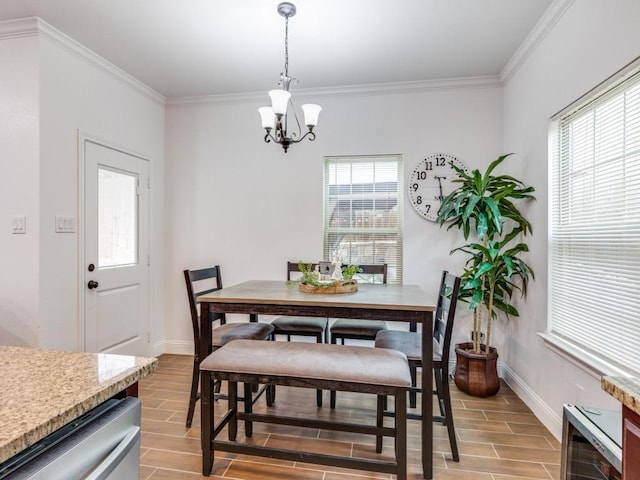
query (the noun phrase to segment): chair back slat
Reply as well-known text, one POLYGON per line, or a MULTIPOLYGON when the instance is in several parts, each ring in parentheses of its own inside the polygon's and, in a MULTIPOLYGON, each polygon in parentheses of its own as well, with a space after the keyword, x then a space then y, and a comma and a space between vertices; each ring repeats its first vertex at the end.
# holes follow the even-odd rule
POLYGON ((388 272, 388 266, 385 262, 384 264, 360 264, 359 266, 363 271, 353 276, 358 280, 361 280, 368 283, 383 284, 387 284, 388 272))
POLYGON ((306 265, 311 264, 311 267, 313 271, 319 264, 316 262, 293 262, 289 261, 288 263, 287 261, 287 281, 293 280, 291 274, 294 273, 300 273, 301 271, 298 264, 302 263, 306 265))
MULTIPOLYGON (((365 283, 387 284, 388 274, 388 265, 386 264, 361 264, 359 266, 363 271, 353 276, 357 279, 365 283)), ((293 262, 289 261, 287 264, 287 281, 292 279, 292 273, 300 272, 299 265, 300 262, 293 262)), ((313 271, 319 264, 316 262, 301 262, 305 264, 311 264, 313 271)))
MULTIPOLYGON (((194 343, 196 350, 200 337, 199 306, 198 308, 197 296, 204 295, 222 289, 222 282, 221 271, 219 266, 205 268, 194 270, 183 270, 187 291, 190 309, 194 339, 194 343)), ((226 319, 225 314, 215 314, 209 313, 210 317, 210 321, 220 320, 220 324, 226 324, 226 319)))
POLYGON ((443 363, 448 362, 453 326, 460 284, 460 278, 453 275, 446 271, 443 271, 438 297, 437 305, 434 317, 433 336, 438 344, 443 363))

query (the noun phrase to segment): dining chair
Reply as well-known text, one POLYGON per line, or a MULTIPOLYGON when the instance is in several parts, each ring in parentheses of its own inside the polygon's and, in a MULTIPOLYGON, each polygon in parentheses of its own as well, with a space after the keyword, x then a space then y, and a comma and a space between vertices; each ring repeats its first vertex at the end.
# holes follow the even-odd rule
MULTIPOLYGON (((387 322, 378 320, 346 319, 337 319, 330 326, 329 331, 331 343, 337 344, 339 339, 341 344, 345 345, 345 340, 362 340, 375 341, 376 336, 379 331, 388 330, 387 322)), ((386 284, 388 275, 388 267, 385 262, 384 264, 363 264, 359 265, 361 272, 353 276, 360 282, 386 284)), ((336 406, 336 392, 332 391, 330 395, 330 406, 333 410, 336 406)))
MULTIPOLYGON (((212 293, 223 288, 220 265, 206 268, 194 270, 184 270, 184 276, 188 295, 194 339, 194 356, 191 388, 186 423, 187 428, 191 427, 196 402, 200 397, 198 390, 200 375, 199 367, 202 360, 199 353, 200 337, 200 318, 197 297, 201 295, 212 293)), ((219 323, 217 327, 212 327, 212 334, 209 343, 209 353, 234 339, 247 339, 268 340, 273 330, 271 324, 254 321, 247 323, 227 323, 225 313, 209 313, 206 321, 219 323)), ((219 384, 215 387, 219 390, 219 384)))
MULTIPOLYGON (((433 415, 433 421, 441 423, 447 427, 448 435, 452 454, 454 461, 459 461, 459 457, 453 420, 449 383, 449 357, 454 320, 461 279, 444 270, 441 279, 433 325, 433 357, 432 361, 435 387, 432 394, 437 396, 440 415, 433 415)), ((420 393, 421 389, 417 385, 417 369, 422 367, 422 334, 418 332, 412 332, 393 330, 385 330, 378 333, 375 340, 375 347, 391 349, 403 352, 408 358, 412 381, 412 386, 410 390, 410 408, 416 408, 416 393, 420 393)), ((382 418, 385 401, 379 397, 378 402, 378 419, 382 418)), ((377 437, 376 444, 376 450, 381 453, 382 445, 382 437, 377 437)), ((413 413, 408 413, 407 418, 420 420, 423 416, 413 413)), ((393 415, 386 411, 385 414, 393 415)))
MULTIPOLYGON (((314 337, 317 343, 321 343, 326 342, 326 331, 328 318, 318 317, 288 316, 279 316, 270 323, 274 328, 272 333, 272 337, 275 341, 277 335, 286 335, 287 341, 291 341, 291 336, 314 337)), ((302 262, 289 262, 287 264, 287 282, 292 281, 292 274, 295 275, 300 272, 299 264, 302 262)), ((317 406, 321 407, 323 403, 323 390, 317 390, 316 394, 317 406)), ((318 264, 316 263, 305 263, 311 264, 314 269, 318 264)))

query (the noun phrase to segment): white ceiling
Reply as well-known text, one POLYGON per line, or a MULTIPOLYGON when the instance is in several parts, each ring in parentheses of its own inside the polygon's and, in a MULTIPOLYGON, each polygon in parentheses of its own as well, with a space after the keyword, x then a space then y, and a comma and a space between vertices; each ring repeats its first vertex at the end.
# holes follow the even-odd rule
MULTIPOLYGON (((289 74, 299 79, 298 88, 310 89, 498 75, 551 4, 551 0, 295 0, 298 14, 289 21, 289 74)), ((37 16, 114 64, 166 97, 180 97, 266 91, 276 84, 284 64, 284 18, 277 13, 278 0, 0 0, 0 20, 37 16)))

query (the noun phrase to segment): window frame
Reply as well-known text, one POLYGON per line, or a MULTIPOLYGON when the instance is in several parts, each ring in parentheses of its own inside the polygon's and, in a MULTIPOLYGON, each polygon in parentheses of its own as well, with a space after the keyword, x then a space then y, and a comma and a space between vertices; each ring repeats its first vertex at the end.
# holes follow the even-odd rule
MULTIPOLYGON (((403 220, 404 198, 404 163, 403 156, 399 154, 382 155, 325 156, 323 168, 323 255, 328 260, 332 260, 332 254, 329 239, 332 235, 346 234, 380 235, 380 241, 384 241, 383 235, 395 236, 396 251, 393 257, 395 262, 390 262, 385 254, 385 260, 388 265, 388 283, 402 283, 403 267, 403 220), (343 227, 329 225, 334 213, 330 206, 331 198, 336 197, 330 193, 331 182, 329 173, 330 165, 344 164, 350 166, 350 183, 343 183, 339 185, 361 185, 362 191, 360 200, 364 202, 368 193, 371 193, 372 201, 375 194, 375 182, 366 183, 353 183, 353 164, 366 164, 368 161, 373 164, 387 162, 395 162, 397 171, 396 188, 394 192, 388 190, 387 203, 391 197, 395 199, 395 226, 379 226, 373 225, 362 227, 354 227, 351 223, 343 227), (365 192, 367 184, 371 186, 372 192, 365 192)), ((370 259, 356 263, 366 264, 379 262, 370 259)), ((352 258, 340 258, 345 263, 353 263, 352 258)), ((363 213, 367 208, 361 207, 363 213)), ((390 182, 378 182, 381 184, 390 182)), ((350 191, 353 193, 353 186, 350 191)), ((373 240, 375 246, 376 239, 373 240)))
MULTIPOLYGON (((633 337, 623 333, 624 328, 634 324, 628 308, 619 303, 622 297, 619 288, 628 286, 629 279, 616 267, 633 263, 633 256, 616 261, 615 254, 603 251, 603 240, 596 238, 597 226, 611 226, 607 233, 617 241, 637 239, 633 230, 614 230, 640 220, 632 215, 616 216, 611 214, 608 195, 600 197, 614 174, 620 174, 624 187, 615 190, 624 190, 624 199, 633 202, 640 190, 630 179, 640 167, 640 102, 634 97, 627 103, 628 94, 622 98, 621 123, 598 114, 614 105, 626 91, 635 93, 640 87, 640 57, 552 117, 549 127, 549 210, 548 311, 547 331, 541 335, 551 349, 595 376, 640 374, 640 352, 634 344, 633 337), (587 135, 580 141, 566 135, 572 134, 577 138, 575 131, 568 132, 589 116, 593 115, 592 138, 587 135), (583 168, 585 174, 591 174, 593 178, 590 183, 579 180, 576 166, 583 158, 580 148, 585 148, 592 156, 592 165, 583 168), (588 269, 589 275, 595 279, 578 286, 574 279, 579 277, 581 273, 571 273, 582 263, 587 268, 590 263, 596 265, 588 269), (588 239, 587 247, 593 250, 586 257, 578 251, 579 241, 572 237, 571 228, 588 239), (589 301, 604 295, 607 305, 601 306, 601 312, 588 310, 589 301), (612 125, 623 132, 622 153, 614 155, 615 135, 620 133, 612 125), (585 207, 586 189, 593 192, 593 206, 585 207), (583 303, 576 300, 580 295, 587 299, 583 303), (607 269, 615 271, 603 278, 607 269), (631 356, 630 350, 638 351, 635 357, 631 356), (573 291, 576 299, 572 299, 568 293, 573 291), (604 161, 610 164, 599 170, 604 161), (588 285, 595 286, 595 290, 589 290, 588 285), (627 133, 632 140, 627 144, 627 133), (559 253, 561 248, 570 253, 559 253), (605 351, 605 346, 616 346, 605 351), (622 166, 613 166, 617 160, 622 166)), ((640 324, 636 330, 640 336, 640 324)))

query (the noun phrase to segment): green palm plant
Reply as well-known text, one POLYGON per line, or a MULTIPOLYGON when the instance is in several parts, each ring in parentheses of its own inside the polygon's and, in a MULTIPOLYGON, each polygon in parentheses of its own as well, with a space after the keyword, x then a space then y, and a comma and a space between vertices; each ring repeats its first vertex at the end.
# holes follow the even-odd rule
POLYGON ((528 251, 528 246, 522 242, 515 243, 517 239, 532 233, 532 226, 513 201, 534 199, 534 188, 525 186, 523 182, 509 175, 492 175, 495 169, 511 154, 501 156, 492 162, 483 174, 477 169, 469 173, 453 165, 458 175, 455 181, 459 186, 442 200, 437 219, 441 226, 448 222, 448 229, 457 228, 463 232, 464 237, 467 241, 473 232, 475 240, 451 251, 465 252, 468 256, 463 275, 459 298, 469 304, 474 313, 472 338, 474 352, 480 353, 483 321, 486 313, 486 332, 485 336, 486 354, 490 349, 492 322, 500 311, 509 316, 520 316, 512 301, 515 291, 526 297, 528 281, 534 277, 534 271, 520 258, 521 254, 528 251))

